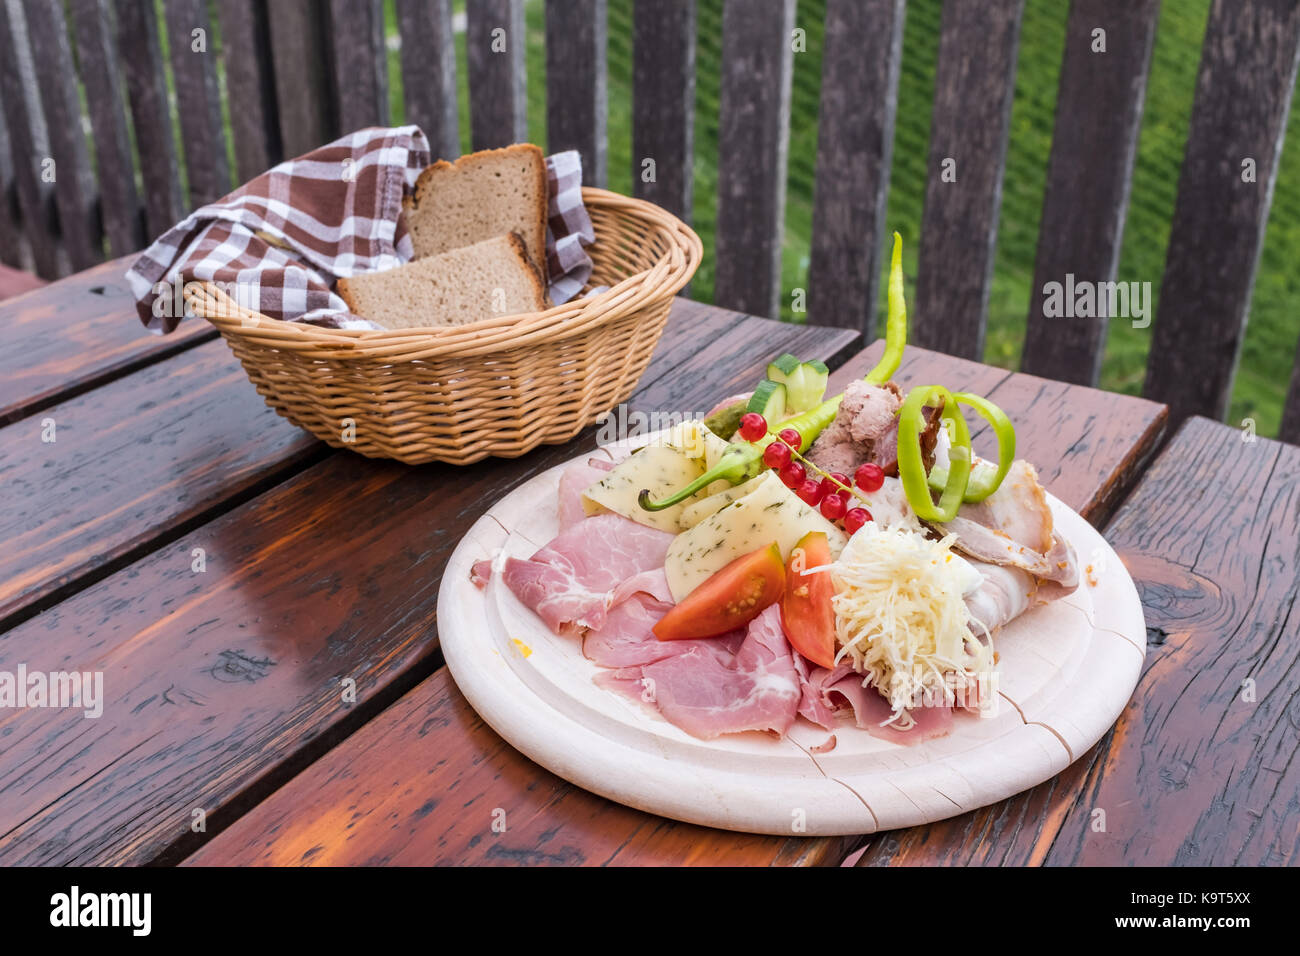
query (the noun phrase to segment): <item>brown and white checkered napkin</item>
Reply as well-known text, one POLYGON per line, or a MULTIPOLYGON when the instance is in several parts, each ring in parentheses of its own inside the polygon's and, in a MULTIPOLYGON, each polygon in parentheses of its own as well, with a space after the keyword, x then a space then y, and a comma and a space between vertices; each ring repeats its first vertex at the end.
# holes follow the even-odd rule
MULTIPOLYGON (((413 250, 402 215, 402 200, 431 159, 428 141, 418 126, 362 129, 267 171, 218 201, 198 209, 151 244, 132 265, 127 274, 142 322, 158 334, 172 331, 187 312, 177 291, 191 280, 213 281, 242 306, 276 318, 336 328, 378 329, 377 325, 349 312, 343 300, 332 291, 337 278, 394 268, 412 259, 413 250)), ((581 160, 575 151, 548 156, 549 212, 547 239, 549 294, 556 305, 577 296, 591 275, 592 263, 583 247, 594 241, 592 225, 581 198, 581 160)))

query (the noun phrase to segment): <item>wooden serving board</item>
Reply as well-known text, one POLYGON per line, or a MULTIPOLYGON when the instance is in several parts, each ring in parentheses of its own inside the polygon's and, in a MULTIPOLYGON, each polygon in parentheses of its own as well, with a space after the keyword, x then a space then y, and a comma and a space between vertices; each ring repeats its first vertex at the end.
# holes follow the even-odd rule
POLYGON ((530 555, 558 533, 556 506, 559 477, 567 463, 538 475, 488 510, 456 547, 443 577, 438 604, 440 639, 446 663, 462 692, 487 724, 525 755, 572 783, 623 804, 686 822, 740 831, 771 834, 849 835, 933 822, 1004 799, 1049 779, 1087 751, 1112 725, 1133 693, 1145 657, 1145 624, 1136 588, 1122 563, 1095 528, 1050 495, 1056 527, 1077 550, 1081 566, 1092 568, 1074 595, 1028 612, 994 636, 999 662, 997 702, 983 716, 957 715, 951 734, 907 747, 880 740, 846 721, 834 730, 837 745, 827 753, 812 753, 830 734, 800 717, 785 739, 762 733, 733 734, 702 742, 636 703, 592 683, 602 668, 583 657, 578 639, 556 636, 505 587, 496 573, 483 591, 470 582, 470 567, 484 558, 530 555))

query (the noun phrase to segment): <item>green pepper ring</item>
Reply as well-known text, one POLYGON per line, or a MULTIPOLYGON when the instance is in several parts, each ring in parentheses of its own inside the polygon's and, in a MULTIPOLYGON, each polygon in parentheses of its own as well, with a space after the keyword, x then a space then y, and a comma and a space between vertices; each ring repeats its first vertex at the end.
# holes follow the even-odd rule
POLYGON ((958 403, 950 392, 941 385, 915 387, 908 394, 899 413, 898 449, 897 454, 899 476, 909 504, 921 520, 943 523, 955 517, 965 495, 971 472, 971 448, 969 430, 958 403), (923 408, 928 405, 933 407, 940 404, 942 420, 951 426, 952 441, 948 477, 937 507, 931 496, 920 444, 920 437, 925 425, 923 408))

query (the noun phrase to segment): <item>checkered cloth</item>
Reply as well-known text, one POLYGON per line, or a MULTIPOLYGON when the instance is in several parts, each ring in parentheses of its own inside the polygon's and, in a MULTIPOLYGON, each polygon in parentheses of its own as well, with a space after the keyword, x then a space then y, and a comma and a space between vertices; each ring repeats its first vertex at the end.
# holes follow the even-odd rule
MULTIPOLYGON (((126 272, 142 322, 155 333, 171 332, 188 312, 180 292, 188 280, 214 281, 241 305, 274 318, 336 328, 379 329, 374 323, 353 314, 332 288, 338 278, 395 268, 414 257, 402 214, 402 200, 431 159, 428 141, 418 126, 362 129, 267 171, 218 201, 198 209, 151 244, 126 272)), ((579 154, 572 150, 548 157, 549 207, 547 246, 550 300, 557 305, 577 296, 590 276, 593 263, 583 247, 595 241, 592 225, 581 199, 581 163, 579 154)))

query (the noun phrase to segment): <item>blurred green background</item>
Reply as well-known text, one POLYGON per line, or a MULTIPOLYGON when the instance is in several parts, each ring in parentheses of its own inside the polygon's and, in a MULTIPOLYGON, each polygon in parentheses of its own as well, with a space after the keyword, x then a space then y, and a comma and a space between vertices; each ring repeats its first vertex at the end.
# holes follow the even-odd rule
MULTIPOLYGON (((993 283, 990 297, 985 361, 1008 368, 1017 368, 1024 336, 1068 8, 1066 0, 1027 0, 1023 20, 993 283)), ((1210 0, 1164 0, 1159 20, 1137 153, 1118 279, 1150 282, 1157 298, 1210 0)), ((1228 420, 1234 424, 1253 417, 1259 434, 1276 435, 1300 328, 1295 306, 1300 280, 1293 265, 1300 257, 1300 148, 1284 149, 1252 301, 1248 327, 1228 420)), ((941 0, 908 0, 887 225, 903 235, 911 292, 923 202, 941 0)), ((794 61, 783 280, 787 321, 801 320, 788 309, 792 289, 805 286, 811 237, 824 0, 797 0, 796 26, 806 30, 807 48, 794 61)), ((712 299, 722 0, 698 0, 698 24, 694 226, 704 241, 705 259, 691 287, 693 298, 712 299)), ((633 178, 631 148, 632 0, 608 0, 609 187, 630 194, 633 178)), ((1104 388, 1134 394, 1140 393, 1151 332, 1120 321, 1111 325, 1101 383, 1104 388)), ((528 131, 533 142, 546 144, 544 0, 528 0, 528 131)), ((394 123, 404 120, 394 0, 388 0, 391 105, 394 123)), ((469 151, 468 95, 463 40, 458 47, 462 147, 469 151)), ((1292 144, 1298 121, 1294 110, 1287 133, 1292 144)))

